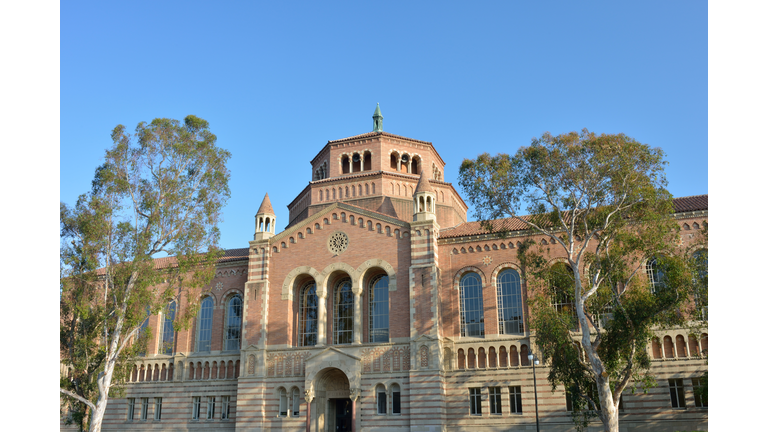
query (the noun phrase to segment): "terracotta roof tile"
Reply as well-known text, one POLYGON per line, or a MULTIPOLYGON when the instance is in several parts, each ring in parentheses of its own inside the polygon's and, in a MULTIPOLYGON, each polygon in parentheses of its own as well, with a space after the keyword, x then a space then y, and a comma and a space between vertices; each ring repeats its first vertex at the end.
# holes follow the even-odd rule
POLYGON ((378 136, 384 136, 412 141, 430 145, 432 145, 432 143, 424 141, 406 137, 393 134, 386 132, 370 132, 366 133, 349 137, 335 140, 328 141, 328 144, 332 144, 345 141, 371 137, 378 136))
POLYGON ((425 192, 433 192, 433 191, 429 184, 429 181, 426 176, 425 171, 422 171, 421 174, 420 178, 414 193, 425 192))
MULTIPOLYGON (((467 236, 490 234, 487 230, 482 227, 479 221, 473 222, 466 222, 453 227, 440 230, 440 238, 451 238, 467 236)), ((708 210, 708 195, 699 195, 695 196, 677 198, 673 199, 673 203, 676 213, 703 210, 708 210)), ((490 221, 493 228, 492 232, 496 232, 505 230, 510 231, 516 231, 529 229, 524 223, 516 219, 508 218, 490 221)), ((523 216, 524 220, 530 216, 523 216)))
POLYGON ((708 210, 708 194, 700 195, 676 198, 673 201, 675 212, 688 212, 693 211, 708 210))
POLYGON ((257 214, 265 213, 266 214, 275 214, 275 213, 272 207, 271 202, 267 193, 264 198, 257 212, 257 214))

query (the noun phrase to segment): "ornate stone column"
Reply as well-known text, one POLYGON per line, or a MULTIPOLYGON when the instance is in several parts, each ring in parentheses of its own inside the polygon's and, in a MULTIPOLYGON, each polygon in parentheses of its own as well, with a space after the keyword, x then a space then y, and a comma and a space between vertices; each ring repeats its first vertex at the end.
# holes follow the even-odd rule
POLYGON ((357 408, 356 401, 360 394, 361 388, 350 388, 350 397, 352 404, 352 413, 351 432, 355 432, 357 428, 356 426, 357 420, 357 412, 356 414, 357 408))
POLYGON ((352 288, 354 296, 354 317, 353 340, 353 344, 361 344, 362 330, 362 307, 361 303, 362 295, 362 288, 353 286, 352 288))
POLYGON ((314 391, 311 389, 306 389, 305 392, 305 401, 307 402, 306 419, 306 432, 310 432, 311 428, 311 403, 314 398, 314 391))
POLYGON ((326 341, 326 327, 327 321, 326 317, 327 315, 326 311, 327 307, 326 295, 327 295, 325 287, 321 287, 323 288, 317 291, 318 301, 318 318, 317 341, 317 346, 324 346, 326 341))

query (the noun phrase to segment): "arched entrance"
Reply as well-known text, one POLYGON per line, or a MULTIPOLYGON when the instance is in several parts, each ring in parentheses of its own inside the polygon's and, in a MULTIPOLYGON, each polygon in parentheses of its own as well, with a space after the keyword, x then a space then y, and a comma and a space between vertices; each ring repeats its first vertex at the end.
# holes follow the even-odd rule
POLYGON ((317 374, 314 387, 313 415, 312 421, 313 425, 312 430, 320 432, 355 432, 354 423, 356 419, 356 403, 351 397, 349 379, 342 370, 335 368, 328 368, 317 374))

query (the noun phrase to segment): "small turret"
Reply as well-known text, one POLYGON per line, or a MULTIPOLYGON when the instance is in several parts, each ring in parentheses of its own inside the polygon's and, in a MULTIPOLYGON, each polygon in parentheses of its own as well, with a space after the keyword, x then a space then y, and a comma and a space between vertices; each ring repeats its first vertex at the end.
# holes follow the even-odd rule
POLYGON ((254 236, 254 240, 264 240, 270 238, 275 235, 275 214, 270 201, 269 197, 267 192, 259 208, 255 217, 256 223, 256 227, 254 236))
POLYGON ((414 201, 414 221, 435 220, 435 206, 436 194, 429 185, 429 181, 424 171, 422 170, 419 181, 413 195, 414 201))
POLYGON ((377 103, 377 106, 374 113, 373 118, 374 124, 373 128, 373 132, 383 132, 383 117, 380 110, 379 103, 377 103))

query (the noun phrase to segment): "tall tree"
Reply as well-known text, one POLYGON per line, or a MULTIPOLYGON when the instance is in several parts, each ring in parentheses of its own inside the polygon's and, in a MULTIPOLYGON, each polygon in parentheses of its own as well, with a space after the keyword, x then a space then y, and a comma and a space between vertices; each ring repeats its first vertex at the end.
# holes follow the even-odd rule
MULTIPOLYGON (((106 151, 104 164, 97 168, 90 192, 81 196, 73 208, 61 203, 61 309, 60 351, 63 370, 60 390, 69 405, 74 401, 84 404, 90 412, 89 431, 99 431, 107 403, 127 367, 126 360, 145 352, 146 338, 141 338, 140 329, 150 315, 160 312, 173 300, 188 307, 175 314, 174 327, 178 329, 187 325, 196 308, 194 291, 212 280, 219 252, 218 245, 221 210, 229 197, 229 172, 226 165, 231 153, 216 146, 216 136, 210 132, 208 122, 190 114, 182 123, 176 120, 159 118, 150 123, 140 122, 133 137, 119 124, 112 132, 113 147, 106 151), (154 258, 165 257, 165 265, 157 265, 154 258)), ((86 410, 80 406, 73 417, 83 425, 86 410)))
POLYGON ((621 393, 632 382, 651 383, 646 346, 656 325, 684 321, 678 312, 689 294, 691 275, 676 248, 678 226, 674 220, 671 196, 667 191, 662 150, 638 142, 624 135, 597 135, 586 130, 555 136, 547 133, 518 150, 514 156, 481 154, 476 160, 465 160, 460 167, 460 183, 484 226, 490 231, 503 224, 490 223, 495 218, 513 218, 523 222, 532 233, 547 236, 550 246, 528 244, 518 252, 530 290, 529 303, 533 318, 531 324, 540 352, 549 362, 549 379, 553 386, 566 385, 575 412, 582 415, 576 425, 584 426, 590 415, 598 416, 606 431, 618 432, 618 406, 621 393), (655 259, 657 282, 652 290, 645 277, 648 258, 655 259), (548 265, 554 254, 565 259, 562 264, 548 265), (521 207, 528 212, 527 216, 520 215, 521 207))

